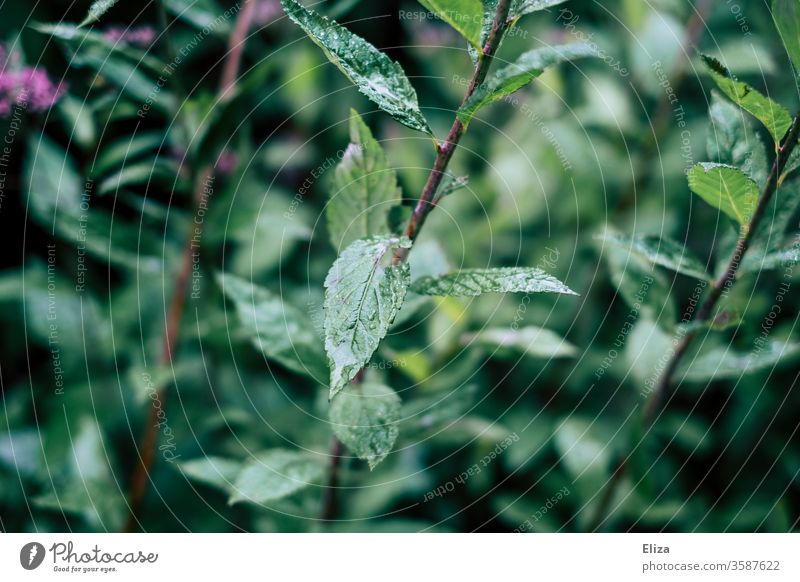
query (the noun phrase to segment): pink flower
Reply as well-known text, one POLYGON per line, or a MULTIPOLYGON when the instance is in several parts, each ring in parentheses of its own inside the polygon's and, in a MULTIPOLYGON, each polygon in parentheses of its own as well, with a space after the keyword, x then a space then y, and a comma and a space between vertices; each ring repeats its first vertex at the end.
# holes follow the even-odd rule
POLYGON ((145 47, 150 45, 156 40, 156 33, 155 29, 149 26, 131 27, 112 26, 106 29, 103 34, 104 38, 110 42, 141 46, 145 47))
POLYGON ((279 16, 283 15, 283 10, 278 0, 260 0, 255 7, 255 12, 253 18, 253 24, 260 28, 276 20, 279 16))
POLYGON ((58 101, 65 91, 64 84, 54 84, 44 70, 34 67, 24 67, 20 69, 0 71, 0 116, 8 116, 11 112, 13 105, 23 106, 33 112, 45 111, 58 101))
POLYGON ((238 159, 235 153, 230 150, 224 150, 219 156, 216 163, 216 171, 222 175, 227 175, 232 173, 236 168, 238 163, 238 159))

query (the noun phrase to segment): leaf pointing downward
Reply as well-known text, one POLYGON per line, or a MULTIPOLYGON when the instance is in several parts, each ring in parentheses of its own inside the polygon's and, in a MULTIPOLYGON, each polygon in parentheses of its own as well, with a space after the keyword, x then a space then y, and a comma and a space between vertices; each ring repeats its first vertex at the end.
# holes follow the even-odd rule
POLYGON ((329 60, 339 68, 358 89, 362 93, 397 120, 411 128, 431 134, 431 130, 419 109, 416 93, 401 66, 362 38, 354 34, 334 21, 305 8, 295 0, 282 0, 282 4, 287 15, 302 28, 315 43, 322 48, 329 60))
POLYGON ((402 305, 410 280, 409 264, 394 266, 383 266, 392 255, 392 251, 398 248, 410 248, 411 242, 406 238, 384 236, 358 240, 345 249, 331 268, 325 280, 324 321, 325 345, 330 367, 330 398, 334 396, 345 387, 368 362, 402 305))
POLYGON ((334 398, 330 408, 330 417, 334 434, 355 454, 368 462, 370 469, 374 469, 390 452, 399 434, 398 422, 400 417, 400 399, 391 388, 378 384, 365 383, 357 386, 352 386, 334 398))

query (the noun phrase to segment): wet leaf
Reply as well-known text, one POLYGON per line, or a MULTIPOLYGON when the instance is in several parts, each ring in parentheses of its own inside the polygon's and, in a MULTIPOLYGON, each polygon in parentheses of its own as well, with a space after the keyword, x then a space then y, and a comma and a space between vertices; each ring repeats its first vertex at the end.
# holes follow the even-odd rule
POLYGON ((389 265, 394 249, 411 247, 409 239, 396 237, 374 237, 356 241, 346 248, 330 269, 325 281, 325 345, 330 367, 330 394, 331 398, 344 388, 370 359, 401 307, 410 281, 409 264, 394 266, 389 265))
POLYGON ((368 462, 370 469, 374 469, 389 454, 399 434, 398 424, 400 417, 400 399, 392 389, 383 385, 372 383, 350 385, 333 398, 330 409, 330 416, 333 432, 340 441, 359 458, 368 462))
POLYGON ((368 42, 326 17, 305 8, 295 0, 281 0, 287 15, 304 30, 315 43, 322 48, 328 59, 338 67, 356 86, 358 90, 397 120, 411 128, 430 134, 431 131, 426 120, 420 111, 416 93, 400 65, 390 59, 368 42))
POLYGON ((468 269, 438 277, 425 276, 418 279, 411 286, 410 290, 418 294, 448 296, 476 296, 486 293, 500 293, 519 292, 530 293, 545 292, 578 295, 557 279, 538 268, 516 267, 509 268, 481 269, 468 269))

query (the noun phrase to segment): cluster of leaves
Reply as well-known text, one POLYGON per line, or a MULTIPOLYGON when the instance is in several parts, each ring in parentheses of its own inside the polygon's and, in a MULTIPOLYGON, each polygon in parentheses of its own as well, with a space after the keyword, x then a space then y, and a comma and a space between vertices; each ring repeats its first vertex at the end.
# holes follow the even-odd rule
MULTIPOLYGON (((18 208, 7 190, 0 215, 19 241, 0 274, 4 343, 0 427, 0 527, 10 530, 121 530, 129 512, 130 479, 141 454, 141 430, 150 411, 159 413, 156 459, 140 527, 150 530, 514 530, 565 486, 571 493, 533 524, 535 531, 588 528, 619 455, 629 450, 643 396, 677 337, 698 326, 680 316, 719 277, 761 199, 775 154, 764 142, 780 143, 792 119, 779 102, 792 102, 793 83, 770 83, 770 93, 752 85, 783 74, 781 39, 798 66, 796 1, 775 0, 775 20, 755 2, 742 1, 758 33, 744 41, 726 6, 715 7, 707 22, 715 37, 696 43, 714 54, 696 59, 698 75, 678 90, 690 136, 668 119, 659 141, 660 159, 643 158, 653 110, 665 95, 652 63, 679 71, 692 13, 683 3, 618 0, 609 8, 552 0, 511 1, 501 50, 489 73, 462 102, 469 78, 484 59, 498 0, 404 0, 403 8, 431 11, 439 20, 388 21, 381 3, 258 1, 274 12, 246 37, 242 73, 232 94, 220 99, 217 79, 239 11, 219 0, 165 0, 168 40, 157 12, 102 0, 57 13, 43 6, 22 34, 27 56, 39 52, 53 74, 62 66, 69 90, 46 117, 28 117, 14 147, 20 178, 18 208), (456 119, 468 131, 434 195, 436 209, 413 240, 405 234, 444 132, 456 119), (171 365, 158 364, 181 260, 199 219, 204 229, 189 249, 197 255, 171 365), (159 30, 152 48, 114 41, 102 32, 107 23, 137 19, 159 30), (338 522, 320 523, 334 435, 345 447, 338 465, 338 522), (626 167, 649 174, 631 209, 622 200, 633 177, 626 167), (203 169, 218 166, 202 208, 192 200, 203 169), (626 79, 601 56, 558 68, 553 65, 599 53, 622 59, 633 76, 626 79), (474 467, 467 481, 433 502, 427 494, 474 467), (687 144, 710 162, 685 167, 680 146, 687 144), (239 160, 231 173, 222 170, 221 151, 239 160), (714 83, 709 111, 703 90, 714 83), (348 143, 334 164, 322 163, 348 143)), ((798 156, 791 157, 730 289, 676 376, 683 382, 614 498, 609 529, 794 529, 800 507, 795 430, 796 303, 787 296, 764 344, 760 336, 778 284, 796 284, 798 156)))

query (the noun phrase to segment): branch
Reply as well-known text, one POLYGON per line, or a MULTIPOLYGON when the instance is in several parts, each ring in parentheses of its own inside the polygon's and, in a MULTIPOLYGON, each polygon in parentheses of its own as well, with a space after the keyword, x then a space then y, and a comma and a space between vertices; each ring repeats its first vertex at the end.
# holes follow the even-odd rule
MULTIPOLYGON (((130 513, 125 528, 126 533, 134 531, 139 524, 139 519, 157 448, 159 428, 158 412, 166 410, 166 387, 160 387, 157 394, 161 409, 151 406, 141 443, 138 449, 140 462, 134 469, 129 488, 129 501, 130 513)), ((193 265, 193 240, 198 235, 197 230, 200 226, 193 223, 185 241, 181 266, 172 294, 170 305, 166 317, 162 347, 159 364, 172 366, 177 345, 180 326, 183 316, 187 290, 193 265)), ((220 101, 227 99, 237 80, 245 36, 251 25, 257 0, 247 0, 244 8, 238 15, 237 22, 231 37, 224 65, 224 72, 218 95, 220 101)), ((208 185, 214 178, 213 167, 207 165, 194 174, 194 187, 192 199, 193 208, 196 210, 208 185)), ((165 9, 160 1, 162 26, 166 26, 165 9)), ((168 53, 175 52, 168 38, 168 53)))
POLYGON ((341 462, 343 452, 343 444, 334 436, 331 442, 330 461, 327 486, 323 491, 322 510, 320 519, 324 521, 330 521, 334 519, 337 511, 336 494, 336 490, 338 486, 338 472, 341 462))
POLYGON ((682 360, 697 334, 698 328, 709 322, 720 299, 733 285, 740 265, 751 245, 756 232, 764 217, 769 203, 780 185, 783 171, 790 156, 798 144, 798 136, 800 136, 800 113, 797 114, 781 143, 766 184, 751 219, 740 237, 724 272, 714 284, 694 320, 700 324, 683 336, 660 379, 655 391, 648 402, 643 415, 643 425, 649 425, 656 411, 660 408, 660 404, 669 388, 682 360))
MULTIPOLYGON (((415 240, 430 213, 436 205, 434 199, 455 150, 464 132, 464 126, 457 116, 443 144, 437 145, 437 154, 433 167, 410 219, 404 234, 411 240, 415 240)), ((483 49, 483 56, 479 57, 467 90, 461 105, 465 105, 476 90, 485 80, 496 52, 508 25, 508 15, 510 7, 510 0, 500 0, 495 15, 490 31, 483 49)), ((393 264, 397 265, 405 261, 410 249, 403 248, 398 250, 394 257, 393 264)))
MULTIPOLYGON (((782 182, 784 169, 790 156, 797 146, 800 135, 800 112, 794 118, 791 126, 782 140, 767 181, 753 215, 741 235, 724 272, 713 284, 694 321, 700 324, 684 335, 676 347, 653 393, 645 406, 641 419, 642 429, 648 429, 653 421, 656 414, 662 407, 663 402, 683 359, 703 325, 708 323, 720 299, 733 285, 740 265, 751 245, 753 238, 765 215, 768 205, 782 182)), ((596 530, 605 519, 616 492, 623 479, 633 450, 627 456, 619 461, 602 497, 596 513, 589 530, 596 530)))
POLYGON ((236 22, 234 30, 230 37, 221 82, 219 94, 220 100, 230 99, 233 95, 232 91, 235 87, 241 63, 241 58, 245 44, 246 37, 251 27, 256 6, 257 0, 245 0, 245 5, 236 22))

